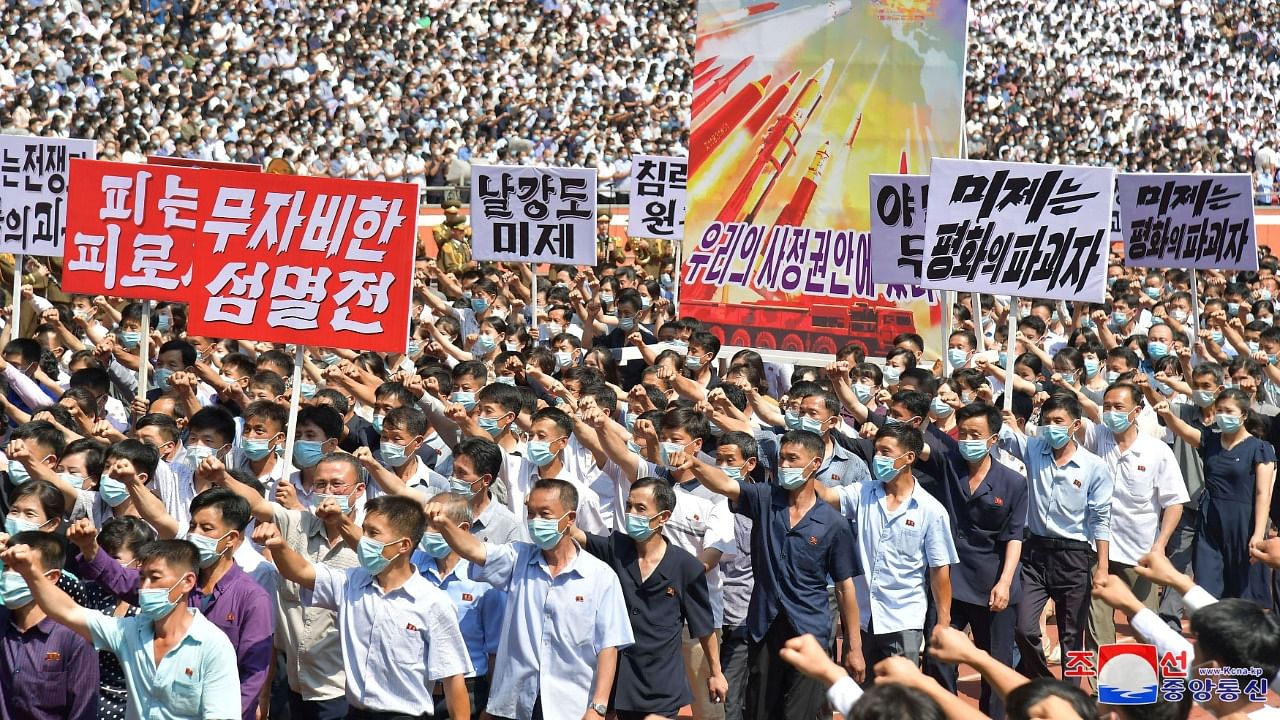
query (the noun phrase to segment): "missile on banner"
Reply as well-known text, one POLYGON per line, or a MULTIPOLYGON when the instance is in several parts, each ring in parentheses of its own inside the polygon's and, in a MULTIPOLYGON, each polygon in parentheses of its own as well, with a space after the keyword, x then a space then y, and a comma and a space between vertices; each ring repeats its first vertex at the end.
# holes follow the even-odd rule
POLYGON ((863 116, 860 111, 857 115, 850 134, 845 144, 846 150, 852 150, 852 149, 861 126, 863 116))
POLYGON ((751 222, 796 152, 796 146, 802 137, 805 127, 823 98, 826 84, 829 80, 834 60, 830 59, 802 85, 801 91, 785 112, 777 115, 763 139, 758 153, 716 219, 723 223, 730 223, 745 219, 751 222))
POLYGON ((904 148, 901 152, 900 157, 899 174, 909 174, 907 150, 904 148))
POLYGON ((693 67, 691 73, 695 78, 702 73, 713 66, 719 58, 718 54, 717 56, 712 56, 696 63, 693 67))
POLYGON ((830 141, 828 140, 815 152, 812 162, 797 186, 790 200, 780 213, 774 226, 790 226, 795 227, 801 225, 814 198, 823 172, 830 157, 830 141))
POLYGON ((692 102, 692 115, 698 115, 721 95, 727 92, 730 86, 737 78, 754 60, 754 55, 749 55, 734 66, 726 73, 716 78, 705 91, 695 96, 692 102))
POLYGON ((777 109, 789 94, 795 82, 800 75, 800 71, 796 71, 781 85, 773 90, 747 119, 742 128, 753 138, 776 113, 777 109))
POLYGON ((718 17, 716 26, 712 28, 707 32, 714 32, 725 29, 748 18, 774 10, 779 6, 778 2, 771 1, 760 3, 732 11, 718 17))
POLYGON ((694 77, 692 85, 695 94, 702 89, 718 74, 724 69, 721 65, 716 65, 709 68, 701 74, 694 77))
POLYGON ((743 120, 764 95, 772 76, 767 74, 743 87, 710 116, 694 124, 689 143, 689 175, 693 174, 715 149, 743 120))

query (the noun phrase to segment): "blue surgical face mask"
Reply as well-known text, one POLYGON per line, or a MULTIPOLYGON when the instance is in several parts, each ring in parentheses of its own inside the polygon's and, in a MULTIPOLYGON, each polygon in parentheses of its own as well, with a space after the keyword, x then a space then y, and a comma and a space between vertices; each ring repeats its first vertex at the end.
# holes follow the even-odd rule
POLYGON ((330 367, 339 363, 341 360, 340 356, 334 353, 327 353, 322 356, 321 361, 326 367, 330 367))
POLYGON ((270 438, 243 438, 240 447, 241 451, 246 457, 252 461, 260 461, 266 458, 271 452, 270 438))
POLYGON ((156 369, 153 375, 153 382, 155 387, 163 391, 170 389, 170 382, 173 375, 174 371, 166 368, 156 369))
POLYGON ((651 303, 651 299, 645 296, 641 296, 640 301, 642 309, 646 309, 650 307, 651 303))
POLYGON ((384 570, 397 555, 390 558, 383 557, 383 552, 388 545, 398 542, 398 540, 385 543, 380 543, 365 536, 360 539, 357 546, 357 553, 360 564, 368 573, 375 576, 384 570))
POLYGON ((899 381, 901 376, 902 370, 895 366, 887 365, 882 368, 883 379, 885 385, 896 385, 899 381))
POLYGON ((635 327, 636 323, 634 317, 619 317, 618 324, 619 329, 625 332, 631 332, 635 327))
POLYGON ((1219 430, 1224 433, 1233 433, 1240 429, 1243 422, 1243 417, 1234 415, 1227 415, 1220 413, 1215 416, 1215 423, 1219 430))
POLYGON ((599 299, 602 304, 612 304, 614 301, 614 296, 609 293, 602 293, 599 299))
POLYGON ((1227 314, 1233 317, 1239 314, 1240 308, 1240 304, 1237 302, 1227 302, 1227 314))
POLYGON ((21 532, 38 531, 41 526, 19 517, 10 515, 5 517, 4 525, 6 533, 12 536, 21 532))
POLYGON ((888 482, 898 475, 900 471, 896 466, 896 462, 898 458, 880 455, 876 455, 873 459, 873 465, 872 470, 877 480, 881 482, 888 482))
POLYGON ((743 474, 742 476, 743 469, 739 467, 726 465, 724 466, 719 466, 719 468, 730 480, 737 481, 742 480, 743 474))
POLYGON ((1259 296, 1260 300, 1264 301, 1268 301, 1272 300, 1272 292, 1268 289, 1264 288, 1259 290, 1259 296))
POLYGON ((84 484, 84 478, 72 472, 64 472, 59 474, 62 480, 76 489, 82 489, 84 484))
POLYGON ((1119 380, 1120 372, 1108 370, 1106 374, 1106 380, 1108 384, 1113 384, 1119 380))
POLYGON ((824 423, 818 419, 807 416, 802 416, 800 422, 802 430, 821 435, 824 431, 823 427, 824 423))
POLYGON ((16 486, 20 486, 28 483, 31 479, 30 473, 22 463, 16 460, 10 459, 8 462, 8 474, 11 483, 16 486))
POLYGON ((559 543, 564 534, 559 528, 559 524, 568 513, 558 519, 533 518, 528 520, 527 527, 530 539, 543 550, 549 550, 559 543))
POLYGON ((497 346, 496 341, 490 336, 481 333, 477 338, 472 347, 472 354, 476 356, 483 356, 494 350, 497 346))
POLYGON ((1159 341, 1149 341, 1147 344, 1147 354, 1150 359, 1159 359, 1165 357, 1169 354, 1169 349, 1166 343, 1159 341))
POLYGON ((1157 287, 1146 287, 1144 290, 1146 295, 1153 300, 1159 300, 1161 293, 1161 289, 1157 287))
POLYGON ((108 474, 103 474, 100 478, 98 490, 100 497, 110 506, 114 508, 119 506, 129 499, 129 493, 125 485, 121 482, 112 478, 108 474))
POLYGON ((140 613, 152 621, 159 621, 168 616, 177 606, 177 601, 173 601, 168 598, 172 592, 183 580, 180 580, 168 589, 158 588, 140 589, 138 593, 138 605, 140 613))
POLYGON ((684 451, 687 446, 674 442, 665 442, 660 442, 660 457, 662 465, 670 465, 670 459, 671 455, 684 451))
POLYGON ((294 465, 301 469, 305 469, 313 467, 320 461, 323 456, 322 441, 296 440, 293 455, 294 465))
POLYGON ((700 370, 702 367, 702 359, 693 355, 688 355, 685 359, 685 365, 689 370, 696 371, 700 370))
POLYGON ((162 333, 169 332, 172 328, 172 317, 169 315, 160 314, 157 318, 156 330, 162 333))
POLYGON ((141 338, 141 333, 137 331, 121 331, 119 335, 122 347, 127 350, 133 350, 139 346, 141 338))
POLYGON ((442 534, 428 531, 423 534, 419 547, 430 556, 433 558, 442 558, 446 556, 451 552, 451 548, 444 539, 442 534))
POLYGON ((784 414, 784 424, 788 430, 797 430, 801 429, 801 417, 798 412, 788 410, 784 414))
POLYGON ((1251 354, 1260 352, 1260 346, 1259 342, 1255 341, 1247 341, 1247 346, 1250 353, 1251 354))
POLYGON ((649 526, 652 518, 627 512, 625 522, 625 529, 627 534, 633 539, 637 541, 642 541, 646 540, 654 534, 657 529, 649 526))
POLYGON ((1046 441, 1055 449, 1060 449, 1067 445, 1070 439, 1070 431, 1068 427, 1055 424, 1051 424, 1040 427, 1040 436, 1046 441))
POLYGON ((952 348, 947 350, 947 363, 953 370, 962 368, 968 360, 968 352, 962 349, 952 348))
POLYGON ((373 414, 371 423, 374 430, 380 434, 383 429, 383 425, 385 418, 385 414, 373 414))
POLYGON ((341 512, 344 514, 350 513, 350 501, 348 495, 343 495, 321 494, 317 493, 314 497, 313 502, 313 507, 317 509, 323 505, 325 501, 332 499, 337 503, 341 512))
POLYGON ((853 390, 857 400, 865 405, 869 403, 873 397, 874 391, 873 387, 864 383, 859 382, 853 384, 853 390))
POLYGON ((415 339, 411 339, 407 344, 406 355, 413 357, 418 355, 421 350, 421 342, 415 339))
POLYGON ((476 493, 474 483, 455 477, 449 478, 450 492, 461 496, 465 498, 472 498, 476 493))
POLYGON ((478 416, 476 420, 478 427, 492 437, 497 437, 503 430, 499 423, 499 419, 497 418, 482 416, 478 416))
POLYGON ((405 465, 409 458, 409 456, 406 451, 408 446, 384 441, 380 443, 379 452, 384 462, 389 466, 395 468, 399 468, 405 465))
POLYGON ((951 416, 955 410, 950 405, 939 397, 934 397, 931 403, 931 409, 938 418, 945 418, 951 416))
POLYGON ((1210 332, 1210 336, 1214 343, 1220 346, 1222 345, 1225 339, 1224 331, 1219 330, 1215 330, 1210 332))
POLYGON ((1008 368, 1008 356, 1007 351, 1002 351, 998 353, 998 364, 1003 368, 1008 368))
POLYGON ((466 411, 470 412, 476 403, 476 397, 474 392, 462 391, 456 391, 451 394, 450 398, 452 402, 462 405, 466 411))
POLYGON ((1196 406, 1202 408, 1206 408, 1212 405, 1216 399, 1217 395, 1216 391, 1204 390, 1197 390, 1193 392, 1192 400, 1196 406))
POLYGON ((318 389, 315 383, 302 382, 299 388, 301 397, 307 399, 312 399, 317 393, 318 389))
POLYGON ((488 309, 489 305, 488 299, 481 297, 472 297, 470 300, 470 306, 474 313, 481 313, 488 309))
POLYGON ((980 440, 962 440, 958 443, 961 454, 967 462, 974 463, 978 462, 988 455, 989 451, 988 440, 984 439, 980 440))
POLYGON ((1128 321, 1128 317, 1127 313, 1120 311, 1114 311, 1112 315, 1112 321, 1115 326, 1120 327, 1124 326, 1128 321))
POLYGON ((778 485, 786 490, 793 490, 803 486, 807 479, 805 475, 805 467, 778 468, 778 485))
POLYGON ((215 564, 230 546, 222 551, 218 551, 217 546, 230 534, 229 532, 218 539, 192 533, 188 533, 185 539, 196 547, 199 552, 201 568, 207 568, 215 564))
POLYGON ((1087 377, 1091 379, 1097 376, 1101 366, 1099 360, 1091 358, 1084 358, 1084 368, 1087 377))
POLYGON ((556 351, 554 354, 558 369, 565 369, 570 367, 574 364, 573 355, 571 352, 565 351, 556 351))
POLYGON ((11 610, 17 609, 25 606, 32 602, 32 594, 27 582, 24 577, 16 572, 3 572, 0 576, 0 597, 5 607, 11 610))
POLYGON ((198 467, 204 459, 215 456, 219 450, 214 448, 203 446, 192 445, 185 449, 184 457, 187 463, 193 468, 198 467))
POLYGON ((550 451, 550 442, 539 440, 530 440, 527 444, 527 449, 528 459, 540 468, 549 465, 555 458, 557 454, 550 451))
POLYGON ((495 379, 497 383, 506 385, 512 387, 516 387, 516 379, 512 376, 499 375, 495 379))
POLYGON ((1103 424, 1114 433, 1119 434, 1125 432, 1134 423, 1127 412, 1111 411, 1107 411, 1103 413, 1103 424))

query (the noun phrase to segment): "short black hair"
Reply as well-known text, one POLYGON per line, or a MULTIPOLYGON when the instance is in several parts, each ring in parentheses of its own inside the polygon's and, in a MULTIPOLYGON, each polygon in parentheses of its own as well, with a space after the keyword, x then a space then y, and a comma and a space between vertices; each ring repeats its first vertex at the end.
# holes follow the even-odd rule
POLYGON ((475 360, 461 362, 453 368, 452 377, 455 383, 463 377, 471 377, 483 384, 488 383, 489 373, 488 367, 481 361, 475 360))
POLYGON ((459 441, 454 450, 454 457, 465 456, 471 460, 477 474, 481 476, 488 475, 496 480, 501 468, 503 460, 503 452, 500 446, 493 441, 481 438, 466 438, 459 441))
POLYGON ((222 439, 224 444, 232 443, 236 437, 236 424, 234 416, 224 407, 216 405, 202 407, 188 419, 188 431, 209 430, 222 439))
POLYGON ((39 362, 42 356, 42 350, 39 344, 35 340, 28 338, 16 338, 7 343, 3 350, 3 356, 6 358, 13 355, 20 355, 23 365, 39 362))
MULTIPOLYGON (((275 423, 284 431, 287 427, 289 410, 277 402, 265 400, 259 400, 251 403, 242 411, 244 419, 260 418, 266 421, 275 423)), ((340 395, 336 391, 328 391, 340 395)), ((234 430, 234 418, 232 424, 234 430)))
POLYGON ((9 493, 8 504, 11 508, 19 499, 29 496, 34 497, 41 507, 46 517, 52 520, 60 521, 67 511, 65 497, 59 489, 47 480, 34 480, 15 487, 9 493))
POLYGON ((1041 416, 1042 418, 1051 412, 1057 410, 1063 410, 1074 420, 1080 419, 1082 415, 1082 407, 1078 399, 1074 394, 1065 391, 1052 393, 1048 399, 1044 402, 1041 408, 1041 416))
POLYGON ((428 425, 426 414, 416 405, 394 408, 387 412, 383 422, 383 429, 396 429, 403 430, 415 437, 424 435, 427 431, 428 425))
POLYGON ((294 358, 289 354, 279 350, 272 349, 259 354, 256 359, 256 364, 260 367, 264 364, 268 363, 278 365, 284 372, 282 377, 288 377, 292 376, 294 369, 294 358))
POLYGON ((1238 598, 1226 598, 1193 612, 1189 629, 1196 635, 1197 657, 1219 662, 1223 667, 1260 668, 1264 678, 1274 678, 1280 670, 1280 620, 1275 613, 1267 612, 1254 602, 1238 598))
POLYGON ((128 438, 110 446, 105 453, 104 462, 108 464, 115 459, 121 459, 128 460, 133 466, 136 473, 146 474, 149 481, 154 479, 157 467, 160 461, 158 449, 149 444, 132 438, 128 438))
POLYGON ((188 341, 177 339, 164 342, 159 348, 157 356, 169 352, 177 352, 181 353, 183 367, 189 367, 195 364, 198 357, 198 353, 194 347, 188 341))
POLYGON ((671 483, 664 479, 656 477, 642 477, 630 486, 632 491, 645 488, 651 486, 658 512, 672 512, 676 504, 676 495, 671 483))
POLYGON ((983 402, 976 402, 963 406, 956 411, 956 420, 957 424, 976 417, 985 417, 989 432, 994 434, 999 432, 1003 424, 1002 412, 994 406, 983 402))
POLYGON ((313 399, 313 404, 320 405, 327 404, 344 416, 350 411, 350 399, 337 390, 330 388, 326 388, 318 391, 313 399))
POLYGON ((89 479, 96 480, 101 476, 104 468, 104 455, 108 446, 96 440, 88 438, 80 438, 67 444, 61 456, 60 460, 83 453, 89 479))
POLYGON ((530 494, 537 490, 548 490, 555 491, 567 511, 577 511, 579 500, 578 492, 574 484, 564 480, 547 478, 543 478, 536 481, 531 489, 530 494))
POLYGON ((1068 703, 1079 718, 1094 718, 1097 711, 1094 700, 1078 686, 1053 678, 1035 678, 1011 691, 1006 700, 1007 720, 1029 720, 1029 709, 1049 697, 1057 697, 1068 703))
POLYGON ((8 547, 13 547, 17 545, 26 545, 39 554, 41 558, 41 564, 44 570, 62 569, 64 563, 65 549, 64 541, 60 536, 53 533, 40 531, 25 531, 14 534, 8 541, 8 547))
POLYGON ((190 503, 190 514, 193 518, 198 511, 211 507, 216 508, 219 512, 223 522, 231 528, 242 532, 249 522, 251 515, 249 503, 243 498, 232 490, 222 487, 213 487, 195 496, 190 503))
POLYGON ((918 428, 905 423, 895 424, 886 423, 879 428, 875 436, 876 440, 884 438, 893 439, 906 451, 914 453, 918 458, 924 447, 923 434, 918 428))
POLYGON ((284 395, 286 391, 286 383, 283 377, 271 371, 257 371, 251 377, 249 383, 250 388, 255 386, 264 387, 274 396, 278 397, 284 395))
POLYGON ((198 573, 200 566, 200 554, 195 545, 186 540, 177 539, 155 540, 143 545, 135 555, 140 565, 153 560, 161 560, 172 569, 183 575, 189 572, 198 573))
POLYGON ((572 435, 574 428, 574 421, 567 413, 557 408, 552 408, 548 407, 538 411, 532 417, 531 424, 543 420, 548 420, 554 423, 557 427, 566 437, 572 435))
POLYGON ((718 447, 732 446, 737 447, 740 451, 744 459, 758 459, 759 446, 757 440, 751 434, 739 431, 726 432, 720 437, 718 447))
POLYGON ((375 400, 389 399, 393 398, 397 400, 399 405, 405 407, 415 406, 418 400, 406 386, 399 382, 383 382, 375 391, 375 400))
POLYGON ((792 430, 785 433, 779 441, 779 449, 787 445, 799 445, 816 457, 821 458, 825 455, 825 445, 822 436, 805 430, 792 430))
POLYGON ((515 387, 496 382, 485 386, 476 394, 477 402, 491 402, 500 406, 504 411, 518 414, 522 406, 522 398, 519 390, 515 387))
POLYGON ((902 404, 912 416, 923 418, 928 416, 932 399, 931 394, 915 390, 900 390, 891 395, 890 404, 902 404))
POLYGON ((136 556, 144 544, 156 540, 156 531, 146 522, 135 516, 121 516, 105 521, 98 535, 98 542, 101 548, 114 556, 122 550, 128 550, 136 556))
POLYGON ((181 431, 173 417, 163 413, 150 413, 139 418, 135 424, 135 431, 150 427, 156 428, 164 438, 171 442, 177 442, 181 435, 181 431))
POLYGON ((386 517, 389 525, 404 537, 410 539, 414 547, 418 546, 426 527, 426 516, 422 506, 418 501, 406 497, 383 495, 367 501, 365 508, 365 516, 377 514, 386 517))
POLYGON ((65 435, 51 423, 40 419, 24 423, 13 430, 10 436, 10 440, 31 440, 59 459, 62 455, 66 444, 65 435))
POLYGON ((295 427, 310 423, 317 427, 327 439, 333 439, 341 437, 344 426, 342 415, 333 407, 321 405, 311 405, 299 409, 295 427))
POLYGON ((692 408, 684 407, 667 409, 657 430, 681 430, 689 434, 692 439, 696 440, 701 439, 705 443, 711 435, 709 423, 706 416, 692 408))
POLYGON ((919 690, 895 683, 878 683, 870 686, 854 704, 848 716, 848 720, 898 720, 909 717, 913 720, 943 720, 946 716, 936 702, 919 690))
POLYGON ((105 369, 94 367, 86 367, 71 373, 68 388, 83 387, 89 389, 97 395, 104 395, 110 391, 111 383, 109 374, 105 369))

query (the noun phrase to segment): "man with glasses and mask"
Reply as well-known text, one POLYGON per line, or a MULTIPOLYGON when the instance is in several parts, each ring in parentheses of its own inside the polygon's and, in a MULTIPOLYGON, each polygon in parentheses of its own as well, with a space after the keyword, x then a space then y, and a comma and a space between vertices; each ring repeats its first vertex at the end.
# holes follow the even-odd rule
MULTIPOLYGON (((244 530, 250 519, 249 503, 229 489, 216 487, 202 493, 192 500, 190 526, 185 539, 199 551, 197 583, 187 600, 226 634, 235 649, 240 679, 240 695, 243 720, 253 720, 272 659, 272 608, 267 592, 233 561, 233 552, 244 540, 244 530)), ((138 571, 122 567, 98 547, 96 540, 97 530, 87 519, 81 519, 68 532, 68 539, 79 547, 83 559, 81 566, 85 579, 93 581, 118 598, 136 605, 138 571)), ((144 516, 156 514, 153 509, 142 510, 149 503, 154 508, 154 498, 140 482, 125 482, 144 516)), ((173 531, 171 527, 158 529, 162 533, 173 531)))
MULTIPOLYGON (((236 654, 229 639, 188 602, 190 594, 196 589, 200 552, 186 540, 163 540, 144 544, 136 557, 141 570, 132 571, 138 583, 135 601, 141 612, 136 616, 117 618, 79 606, 44 575, 31 547, 17 544, 4 552, 0 560, 25 578, 37 605, 53 620, 71 629, 100 648, 117 654, 129 688, 130 716, 160 720, 233 720, 242 716, 236 654)), ((92 544, 93 525, 82 519, 92 544)))
MULTIPOLYGON (((342 571, 359 566, 356 552, 343 540, 352 534, 349 528, 361 521, 365 489, 360 466, 354 457, 344 453, 329 453, 315 467, 314 489, 318 507, 315 511, 286 508, 263 497, 259 492, 209 463, 201 472, 210 474, 210 481, 230 489, 249 503, 251 513, 260 523, 273 522, 283 542, 313 565, 322 565, 342 571)), ((281 578, 278 588, 275 615, 277 646, 285 655, 289 689, 290 715, 298 720, 337 720, 348 713, 341 643, 333 610, 303 605, 303 587, 297 582, 281 578)))

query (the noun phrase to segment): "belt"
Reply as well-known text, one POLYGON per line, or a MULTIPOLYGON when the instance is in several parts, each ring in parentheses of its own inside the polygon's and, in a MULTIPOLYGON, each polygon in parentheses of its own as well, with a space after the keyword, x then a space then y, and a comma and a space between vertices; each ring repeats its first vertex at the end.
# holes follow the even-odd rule
POLYGON ((352 707, 350 707, 347 716, 347 720, 428 720, 432 716, 429 714, 411 715, 403 713, 395 712, 368 710, 352 707))
POLYGON ((1034 545, 1051 549, 1068 550, 1077 550, 1090 551, 1092 549, 1088 542, 1079 540, 1062 538, 1053 538, 1029 533, 1025 542, 1030 545, 1034 545))

